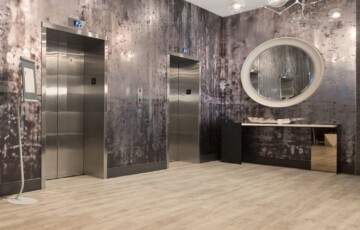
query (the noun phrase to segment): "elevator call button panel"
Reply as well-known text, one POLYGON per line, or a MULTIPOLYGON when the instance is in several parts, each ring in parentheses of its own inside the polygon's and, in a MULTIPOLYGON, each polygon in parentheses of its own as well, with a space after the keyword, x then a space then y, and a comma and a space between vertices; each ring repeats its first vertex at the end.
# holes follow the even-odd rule
POLYGON ((137 100, 138 106, 141 106, 142 105, 143 97, 143 88, 141 87, 139 87, 137 91, 137 100))

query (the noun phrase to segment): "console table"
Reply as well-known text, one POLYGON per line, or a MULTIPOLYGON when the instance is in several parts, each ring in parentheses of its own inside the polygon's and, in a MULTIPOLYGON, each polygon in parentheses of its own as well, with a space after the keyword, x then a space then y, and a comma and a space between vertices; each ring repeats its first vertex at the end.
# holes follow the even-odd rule
POLYGON ((339 163, 340 151, 337 143, 341 143, 340 138, 340 125, 314 124, 268 124, 246 123, 227 123, 222 125, 222 153, 221 157, 222 161, 232 163, 239 163, 244 162, 296 168, 307 169, 339 173, 339 163))

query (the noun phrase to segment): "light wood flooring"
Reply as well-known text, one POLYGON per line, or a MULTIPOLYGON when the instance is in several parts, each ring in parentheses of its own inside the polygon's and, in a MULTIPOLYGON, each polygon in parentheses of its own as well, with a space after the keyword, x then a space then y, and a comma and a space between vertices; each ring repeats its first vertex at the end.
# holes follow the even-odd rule
POLYGON ((105 180, 84 176, 48 181, 46 190, 27 193, 24 195, 40 200, 38 204, 31 206, 17 206, 7 203, 3 197, 0 201, 0 229, 18 230, 23 229, 94 229, 98 230, 107 229, 129 230, 136 229, 198 229, 202 230, 275 229, 303 229, 307 230, 336 229, 360 229, 360 177, 347 175, 250 164, 239 165, 216 162, 193 164, 174 162, 169 170, 160 171, 105 180))

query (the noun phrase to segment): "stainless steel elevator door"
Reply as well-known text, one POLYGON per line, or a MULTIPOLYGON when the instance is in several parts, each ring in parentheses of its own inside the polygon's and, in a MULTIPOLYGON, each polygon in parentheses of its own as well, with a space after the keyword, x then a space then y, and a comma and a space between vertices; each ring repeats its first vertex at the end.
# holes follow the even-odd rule
POLYGON ((178 149, 178 139, 179 107, 179 63, 171 59, 170 63, 169 76, 168 74, 169 80, 169 93, 168 97, 169 101, 169 115, 168 138, 168 143, 169 161, 178 161, 179 159, 178 154, 179 156, 178 149))
POLYGON ((44 163, 46 166, 46 179, 53 179, 58 177, 58 156, 57 152, 58 138, 58 124, 57 120, 58 114, 58 106, 57 102, 58 88, 58 75, 59 49, 58 38, 57 34, 49 33, 48 37, 53 38, 47 40, 47 46, 46 61, 47 65, 46 72, 46 97, 44 105, 46 109, 46 116, 44 117, 46 126, 46 140, 45 145, 46 151, 46 155, 44 158, 44 163))
POLYGON ((200 102, 199 81, 200 72, 199 66, 199 62, 179 57, 171 56, 170 61, 169 82, 170 86, 169 93, 169 100, 170 104, 169 111, 168 141, 169 161, 180 161, 197 163, 200 162, 200 145, 199 141, 200 117, 200 111, 199 100, 200 102))
MULTIPOLYGON (((84 49, 82 44, 74 35, 70 36, 68 34, 67 38, 66 49, 66 53, 59 55, 58 86, 58 178, 78 175, 82 175, 84 170, 83 165, 84 127, 84 49)), ((63 43, 60 43, 62 48, 63 43)))
POLYGON ((47 129, 46 140, 46 179, 52 179, 78 175, 82 175, 84 171, 83 161, 84 143, 84 49, 81 37, 62 32, 54 31, 49 31, 47 41, 46 92, 47 92, 45 101, 46 111, 46 125, 47 129))

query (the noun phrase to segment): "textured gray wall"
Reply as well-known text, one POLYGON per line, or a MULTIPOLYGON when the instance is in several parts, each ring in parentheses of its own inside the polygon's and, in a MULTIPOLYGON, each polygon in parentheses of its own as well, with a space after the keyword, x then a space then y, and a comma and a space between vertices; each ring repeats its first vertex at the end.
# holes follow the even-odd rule
MULTIPOLYGON (((355 95, 356 91, 355 56, 355 0, 328 0, 306 8, 305 19, 299 19, 300 7, 295 7, 280 16, 263 9, 223 19, 180 0, 65 0, 61 1, 53 0, 2 0, 0 7, 0 183, 10 182, 19 180, 19 164, 17 144, 16 113, 15 101, 20 81, 19 57, 23 56, 36 60, 38 89, 41 89, 41 21, 48 21, 55 24, 66 25, 68 17, 81 18, 87 21, 89 30, 93 32, 108 35, 109 59, 106 72, 109 84, 107 136, 106 141, 109 152, 109 168, 165 161, 166 119, 166 76, 167 52, 172 51, 176 52, 183 47, 191 48, 192 56, 201 60, 202 73, 201 148, 202 155, 219 154, 219 125, 223 120, 244 121, 247 116, 284 117, 306 117, 306 122, 319 123, 340 123, 342 127, 342 167, 344 172, 354 172, 355 138, 355 95), (314 96, 299 105, 284 109, 270 109, 255 103, 244 94, 239 79, 239 74, 244 59, 257 45, 272 38, 290 36, 301 38, 317 46, 323 54, 327 67, 326 80, 314 96), (327 22, 325 13, 338 6, 346 11, 340 22, 327 22), (139 108, 136 103, 136 91, 139 86, 144 89, 144 104, 139 108)), ((23 109, 26 179, 40 178, 41 156, 39 150, 41 134, 41 103, 23 103, 23 109)))
POLYGON ((355 157, 356 89, 356 40, 355 36, 356 26, 356 0, 327 0, 305 7, 304 18, 301 18, 301 6, 295 6, 280 16, 266 9, 260 9, 223 19, 223 42, 225 49, 222 54, 222 64, 223 68, 221 76, 221 97, 224 104, 223 115, 227 121, 245 122, 247 116, 252 116, 272 118, 304 117, 306 123, 342 124, 341 139, 341 172, 354 173, 355 157), (315 45, 320 51, 325 59, 326 69, 325 79, 318 90, 312 97, 300 104, 287 108, 278 109, 265 107, 254 102, 243 91, 240 81, 240 72, 244 61, 247 56, 256 46, 270 39, 280 37, 296 37, 315 45), (330 22, 327 18, 327 12, 336 7, 343 8, 344 14, 340 21, 330 22))
MULTIPOLYGON (((201 109, 202 155, 216 154, 218 147, 214 141, 209 140, 215 136, 217 114, 213 113, 216 94, 217 79, 220 72, 220 32, 221 18, 204 10, 179 0, 62 0, 2 0, 0 6, 0 37, 1 41, 0 52, 1 57, 0 68, 0 170, 0 183, 19 181, 19 164, 17 144, 16 111, 15 102, 20 80, 19 57, 23 56, 36 60, 38 90, 41 90, 41 20, 60 25, 67 25, 67 17, 80 18, 86 20, 88 31, 108 35, 109 52, 107 69, 108 85, 108 117, 106 143, 108 150, 108 168, 119 167, 166 161, 166 137, 167 79, 166 72, 168 51, 178 52, 183 46, 191 49, 191 56, 200 60, 202 69, 201 82, 202 90, 201 109), (140 86, 144 91, 144 102, 140 108, 136 103, 136 92, 140 86), (212 143, 211 147, 206 143, 212 143)), ((40 178, 41 156, 39 150, 41 135, 41 103, 23 103, 24 115, 25 171, 26 179, 40 178)))
MULTIPOLYGON (((356 30, 357 34, 356 39, 356 57, 358 57, 360 57, 360 7, 360 3, 356 3, 356 30)), ((360 81, 358 80, 356 82, 356 115, 356 131, 360 130, 360 81)), ((359 58, 357 58, 356 61, 356 67, 357 71, 356 78, 357 79, 360 79, 360 62, 359 58)), ((356 174, 360 175, 360 157, 356 155, 356 174)), ((356 153, 360 153, 360 135, 356 135, 356 153)))
POLYGON ((202 108, 201 117, 202 125, 201 129, 202 135, 202 153, 207 154, 211 153, 207 145, 211 136, 211 104, 214 94, 214 82, 217 78, 218 73, 220 46, 220 18, 201 9, 180 1, 168 1, 141 1, 123 1, 111 7, 115 12, 111 13, 118 19, 113 23, 112 33, 113 41, 118 43, 112 46, 109 66, 112 73, 109 74, 109 120, 108 127, 109 167, 116 167, 154 162, 165 161, 166 119, 166 95, 167 79, 166 75, 167 55, 169 51, 177 52, 183 47, 189 47, 193 57, 198 58, 202 63, 201 67, 202 71, 202 108), (139 109, 136 104, 136 90, 139 86, 144 88, 144 105, 139 109), (132 53, 135 57, 128 61, 126 57, 128 53, 132 53), (125 61, 121 58, 123 54, 125 61))

